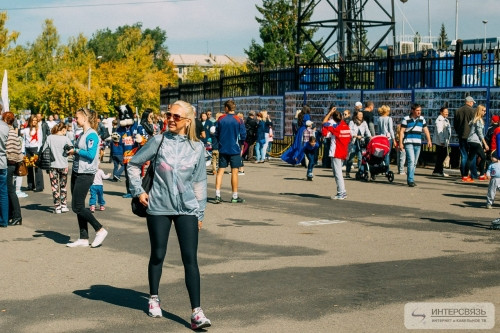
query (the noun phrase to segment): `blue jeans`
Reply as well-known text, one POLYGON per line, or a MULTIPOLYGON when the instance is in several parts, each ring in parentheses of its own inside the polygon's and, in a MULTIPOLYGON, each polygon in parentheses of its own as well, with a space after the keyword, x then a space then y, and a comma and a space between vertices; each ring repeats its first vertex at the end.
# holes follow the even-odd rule
POLYGON ((0 221, 0 225, 5 226, 9 225, 8 224, 9 216, 9 203, 7 187, 7 175, 8 169, 6 168, 4 169, 0 169, 0 221))
POLYGON ((261 143, 258 141, 257 140, 255 149, 256 151, 256 161, 264 161, 266 153, 265 148, 266 148, 265 143, 261 143))
POLYGON ((121 177, 122 174, 124 170, 123 157, 123 155, 117 155, 119 156, 113 155, 112 158, 114 166, 113 171, 113 176, 120 177, 121 177))
MULTIPOLYGON (((468 145, 467 139, 459 139, 459 148, 461 156, 461 162, 460 166, 461 176, 464 177, 468 176, 467 164, 469 148, 469 143, 468 145)), ((472 178, 476 178, 478 177, 477 173, 476 160, 476 156, 474 156, 470 163, 470 173, 472 178)))
POLYGON ((390 169, 390 160, 393 143, 393 140, 391 139, 389 139, 389 145, 390 149, 388 153, 385 157, 384 160, 384 162, 386 166, 386 171, 387 173, 390 169))
POLYGON ((101 207, 105 205, 105 201, 103 195, 103 185, 91 185, 90 189, 90 193, 89 206, 95 206, 97 201, 101 207))
POLYGON ((357 167, 358 165, 358 171, 359 169, 361 164, 362 156, 360 147, 358 143, 356 143, 349 146, 349 154, 348 158, 346 162, 346 174, 349 174, 351 170, 353 162, 354 157, 357 156, 358 158, 357 167))
POLYGON ((313 152, 307 152, 306 150, 305 155, 308 159, 307 172, 307 177, 313 177, 313 169, 316 163, 315 158, 315 153, 313 152))
POLYGON ((405 148, 407 161, 407 183, 413 183, 414 181, 414 177, 416 166, 419 156, 421 148, 421 145, 413 144, 405 144, 405 148))

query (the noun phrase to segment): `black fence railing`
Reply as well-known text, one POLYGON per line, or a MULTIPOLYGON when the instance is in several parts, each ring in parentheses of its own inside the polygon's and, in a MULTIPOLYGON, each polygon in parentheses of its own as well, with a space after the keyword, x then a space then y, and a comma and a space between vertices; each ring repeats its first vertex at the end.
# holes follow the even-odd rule
POLYGON ((390 47, 385 58, 380 58, 344 61, 335 61, 327 63, 301 64, 294 68, 270 70, 263 70, 261 66, 258 71, 228 76, 221 71, 219 79, 193 83, 181 83, 176 87, 160 88, 160 104, 164 107, 177 99, 181 99, 195 104, 200 100, 208 100, 247 96, 280 96, 289 91, 323 91, 345 89, 377 90, 392 89, 467 87, 494 87, 499 85, 498 75, 500 68, 500 45, 490 45, 488 49, 463 50, 461 41, 459 39, 453 52, 428 50, 420 52, 394 56, 390 47))

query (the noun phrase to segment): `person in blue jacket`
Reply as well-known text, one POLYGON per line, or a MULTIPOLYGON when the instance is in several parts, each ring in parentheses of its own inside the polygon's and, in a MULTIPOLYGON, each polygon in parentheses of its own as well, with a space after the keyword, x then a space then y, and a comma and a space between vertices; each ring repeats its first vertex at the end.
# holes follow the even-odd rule
POLYGON ((238 169, 243 166, 239 141, 246 139, 246 131, 244 122, 235 114, 236 106, 233 100, 229 100, 224 103, 225 112, 226 114, 220 117, 216 123, 216 134, 219 144, 219 168, 216 177, 216 194, 215 203, 221 203, 222 201, 220 191, 225 168, 230 164, 231 170, 231 178, 232 196, 231 203, 241 203, 245 201, 238 196, 238 169))

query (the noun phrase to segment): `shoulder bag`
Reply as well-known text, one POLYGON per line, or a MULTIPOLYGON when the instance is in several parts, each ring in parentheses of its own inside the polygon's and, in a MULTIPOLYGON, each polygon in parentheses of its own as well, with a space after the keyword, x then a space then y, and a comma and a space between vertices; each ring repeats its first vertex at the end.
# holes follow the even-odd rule
POLYGON ((51 163, 55 161, 55 159, 49 146, 47 146, 45 150, 43 150, 39 156, 38 163, 38 167, 43 170, 49 170, 51 166, 51 163))
MULTIPOLYGON (((142 187, 145 191, 148 195, 153 185, 153 181, 155 170, 155 166, 158 153, 161 146, 163 142, 164 137, 162 134, 162 139, 158 147, 153 161, 149 166, 142 180, 142 187)), ((133 197, 131 203, 132 212, 136 215, 140 217, 147 217, 147 206, 145 206, 139 201, 139 197, 133 197)))
POLYGON ((22 177, 27 175, 28 173, 28 169, 25 162, 23 161, 16 163, 15 172, 14 172, 16 176, 20 176, 22 177))

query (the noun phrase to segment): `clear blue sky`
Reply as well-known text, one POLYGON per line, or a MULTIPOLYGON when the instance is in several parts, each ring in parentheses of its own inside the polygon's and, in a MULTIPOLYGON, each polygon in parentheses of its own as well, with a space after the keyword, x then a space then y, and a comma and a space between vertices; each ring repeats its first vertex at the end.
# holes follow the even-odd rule
MULTIPOLYGON (((262 0, 174 0, 158 3, 154 0, 26 0, 20 1, 0 0, 0 10, 7 10, 8 14, 7 29, 21 32, 19 43, 24 44, 35 40, 40 33, 42 24, 46 18, 53 19, 61 38, 61 42, 66 43, 69 37, 82 33, 89 38, 98 29, 109 28, 113 30, 118 26, 142 22, 144 27, 154 28, 158 26, 167 32, 167 45, 171 53, 208 53, 242 56, 253 38, 259 41, 258 25, 255 18, 258 14, 254 4, 261 4, 262 0), (79 7, 62 7, 65 6, 77 6, 83 4, 93 6, 79 7), (103 4, 121 4, 113 6, 100 6, 103 4), (32 9, 12 10, 15 8, 34 8, 32 9), (45 9, 39 7, 53 7, 45 9)), ((481 20, 489 20, 486 27, 488 37, 499 37, 500 25, 500 0, 459 0, 459 22, 458 37, 463 39, 484 37, 484 25, 481 20)), ((417 31, 424 36, 428 36, 428 13, 426 0, 409 0, 406 4, 396 0, 395 10, 398 35, 404 30, 405 34, 412 34, 417 31)), ((431 0, 431 27, 432 35, 438 36, 441 23, 445 24, 449 39, 455 39, 455 8, 456 0, 431 0)), ((331 10, 323 7, 314 12, 316 17, 331 15, 331 10)), ((389 4, 390 0, 379 0, 383 4, 389 4)))

